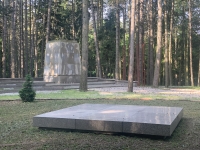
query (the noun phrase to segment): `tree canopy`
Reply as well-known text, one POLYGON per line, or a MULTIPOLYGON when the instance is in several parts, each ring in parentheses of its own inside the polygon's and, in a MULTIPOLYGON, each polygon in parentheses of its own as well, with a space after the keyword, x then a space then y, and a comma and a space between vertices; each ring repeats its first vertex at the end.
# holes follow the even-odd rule
MULTIPOLYGON (((0 67, 0 77, 8 78, 13 77, 18 78, 25 77, 26 74, 31 74, 32 77, 43 77, 44 55, 46 40, 55 40, 60 39, 75 40, 82 44, 82 15, 82 0, 52 0, 50 4, 48 0, 0 0, 0 56, 1 60, 0 67)), ((161 35, 162 45, 160 45, 161 54, 158 75, 158 85, 192 85, 193 80, 195 85, 200 85, 200 72, 199 68, 200 52, 200 0, 170 0, 161 2, 162 10, 162 16, 161 35)), ((88 76, 100 76, 104 78, 113 78, 124 79, 128 80, 128 73, 130 54, 129 50, 131 41, 130 35, 131 19, 131 8, 133 4, 129 1, 119 0, 117 5, 115 0, 93 0, 93 3, 89 0, 88 7, 89 27, 88 38, 88 76), (118 11, 119 15, 119 22, 116 15, 118 11), (116 75, 116 68, 118 69, 116 75)), ((158 6, 157 1, 153 1, 135 0, 134 41, 134 57, 133 80, 138 81, 138 85, 152 85, 154 73, 156 57, 156 50, 159 45, 157 38, 158 26, 157 22, 158 18, 158 6)))

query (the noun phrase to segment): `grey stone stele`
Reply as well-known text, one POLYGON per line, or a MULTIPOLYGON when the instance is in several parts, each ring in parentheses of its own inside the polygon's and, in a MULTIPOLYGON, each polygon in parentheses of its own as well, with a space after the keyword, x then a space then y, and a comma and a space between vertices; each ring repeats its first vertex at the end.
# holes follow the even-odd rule
POLYGON ((79 130, 98 131, 110 132, 123 133, 130 133, 151 135, 166 136, 171 136, 176 127, 181 119, 183 115, 183 108, 177 107, 172 107, 150 106, 125 105, 100 104, 83 104, 71 107, 63 109, 42 114, 33 117, 33 126, 38 127, 50 128, 71 129, 79 130))
POLYGON ((80 54, 79 45, 77 42, 73 41, 59 40, 55 40, 57 41, 51 41, 47 42, 46 47, 45 53, 44 68, 44 81, 46 82, 65 83, 79 83, 80 81, 81 67, 80 54))

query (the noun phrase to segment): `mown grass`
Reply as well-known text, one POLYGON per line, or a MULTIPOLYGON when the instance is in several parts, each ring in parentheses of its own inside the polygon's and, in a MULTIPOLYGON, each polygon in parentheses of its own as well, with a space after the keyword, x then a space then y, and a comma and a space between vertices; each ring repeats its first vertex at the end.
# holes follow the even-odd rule
MULTIPOLYGON (((37 93, 36 96, 36 100, 45 99, 132 99, 139 100, 137 99, 146 100, 200 100, 200 97, 193 97, 193 95, 185 97, 183 94, 171 94, 167 93, 170 92, 170 89, 166 89, 164 93, 163 92, 143 93, 144 94, 137 93, 117 92, 113 93, 104 91, 105 92, 91 91, 85 92, 81 92, 78 90, 65 90, 49 93, 37 93)), ((0 101, 3 100, 18 100, 20 99, 19 95, 0 95, 0 101)), ((165 88, 159 88, 163 90, 165 88)), ((185 87, 181 88, 184 89, 185 89, 185 87)), ((199 89, 194 89, 197 90, 199 89)))
POLYGON ((0 101, 0 149, 4 150, 19 149, 27 150, 31 149, 46 150, 53 150, 57 149, 62 150, 75 150, 79 149, 86 150, 91 149, 98 150, 115 150, 119 149, 126 150, 130 149, 131 150, 137 149, 138 150, 188 150, 195 150, 200 149, 200 102, 180 101, 152 100, 146 101, 147 100, 115 99, 102 99, 94 100, 90 99, 88 100, 50 100, 36 101, 32 103, 23 103, 20 101, 0 101), (184 115, 181 121, 171 137, 167 137, 167 138, 151 136, 133 135, 125 135, 121 134, 115 135, 110 134, 79 132, 75 132, 63 130, 42 130, 32 126, 32 117, 39 114, 55 110, 80 104, 83 103, 96 103, 117 104, 163 106, 175 106, 184 108, 184 115))

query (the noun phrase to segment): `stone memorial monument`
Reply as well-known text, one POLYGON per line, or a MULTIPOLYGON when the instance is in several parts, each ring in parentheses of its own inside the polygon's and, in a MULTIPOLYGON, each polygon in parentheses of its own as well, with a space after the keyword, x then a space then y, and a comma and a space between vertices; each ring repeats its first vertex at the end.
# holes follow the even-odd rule
POLYGON ((43 77, 45 82, 65 83, 78 83, 80 82, 80 78, 81 70, 80 72, 81 67, 80 54, 79 45, 77 42, 73 41, 59 40, 55 40, 57 41, 51 41, 47 42, 46 47, 44 65, 44 73, 43 77))
POLYGON ((128 133, 141 134, 163 136, 171 136, 181 119, 183 115, 183 108, 179 107, 152 106, 127 105, 100 104, 83 104, 74 106, 38 115, 33 117, 33 126, 37 127, 48 128, 55 128, 75 130, 94 131, 117 133, 128 133))

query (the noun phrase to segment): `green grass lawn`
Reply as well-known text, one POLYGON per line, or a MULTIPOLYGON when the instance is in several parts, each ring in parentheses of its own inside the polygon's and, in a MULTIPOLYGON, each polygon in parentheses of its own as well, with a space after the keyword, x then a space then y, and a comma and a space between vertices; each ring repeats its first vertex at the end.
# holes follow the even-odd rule
MULTIPOLYGON (((152 100, 112 99, 113 98, 105 99, 98 98, 98 93, 93 92, 91 93, 83 94, 82 98, 91 97, 87 100, 38 100, 32 103, 23 103, 20 101, 0 101, 0 149, 3 150, 19 149, 28 150, 30 149, 35 150, 75 150, 79 149, 86 150, 91 149, 98 150, 115 150, 119 149, 126 150, 174 150, 195 150, 200 149, 200 102, 182 101, 152 100), (39 114, 84 103, 96 103, 117 104, 163 106, 175 106, 184 108, 184 115, 181 121, 171 137, 164 138, 155 136, 134 135, 125 135, 121 134, 115 135, 98 133, 76 132, 61 130, 49 130, 39 129, 35 127, 32 127, 32 117, 39 114), (100 99, 92 100, 92 97, 100 99)), ((78 96, 76 91, 69 91, 77 95, 72 98, 82 96, 82 93, 78 96)), ((56 97, 53 92, 52 96, 56 97)))
MULTIPOLYGON (((61 99, 65 100, 67 99, 71 100, 72 99, 112 99, 123 99, 148 100, 195 100, 200 101, 200 97, 194 97, 196 98, 191 97, 191 98, 178 95, 170 95, 163 93, 151 93, 143 94, 137 93, 117 92, 113 93, 105 92, 91 91, 85 92, 81 92, 78 90, 63 90, 61 91, 49 93, 37 93, 36 96, 36 100, 47 99, 57 99, 55 100, 61 99)), ((18 100, 20 99, 19 95, 0 95, 0 101, 3 100, 18 100)), ((167 90, 166 91, 171 91, 167 89, 167 90)), ((185 87, 182 88, 185 89, 185 87)))

